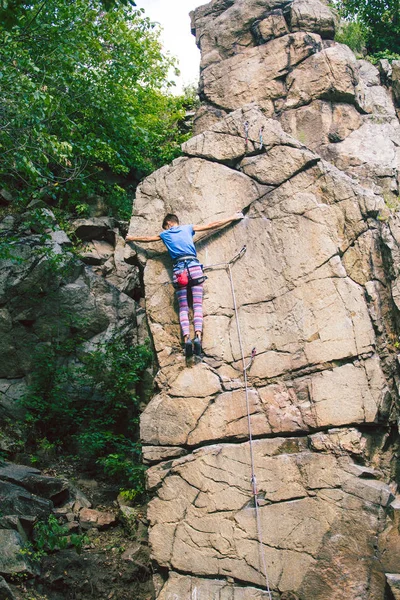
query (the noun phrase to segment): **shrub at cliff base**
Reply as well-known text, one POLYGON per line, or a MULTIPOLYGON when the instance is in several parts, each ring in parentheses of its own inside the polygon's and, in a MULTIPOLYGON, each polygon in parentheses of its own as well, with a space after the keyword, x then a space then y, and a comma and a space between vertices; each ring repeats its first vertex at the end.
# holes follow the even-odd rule
POLYGON ((116 478, 123 488, 130 491, 130 498, 140 495, 144 491, 143 478, 143 467, 141 463, 138 435, 139 402, 135 391, 144 371, 151 361, 151 351, 147 345, 133 346, 123 337, 115 337, 111 340, 76 360, 76 352, 79 340, 72 340, 70 345, 44 345, 37 351, 31 385, 22 402, 27 410, 27 426, 31 448, 34 453, 38 446, 51 445, 63 454, 77 456, 90 466, 94 464, 112 478, 116 478))

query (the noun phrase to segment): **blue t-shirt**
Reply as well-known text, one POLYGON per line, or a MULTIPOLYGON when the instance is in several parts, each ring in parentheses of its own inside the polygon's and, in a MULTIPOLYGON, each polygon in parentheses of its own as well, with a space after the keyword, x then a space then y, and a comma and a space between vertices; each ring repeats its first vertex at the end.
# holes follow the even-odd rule
POLYGON ((160 236, 166 247, 172 259, 175 260, 182 256, 197 256, 196 250, 193 241, 194 232, 193 225, 179 225, 171 228, 160 233, 160 236))

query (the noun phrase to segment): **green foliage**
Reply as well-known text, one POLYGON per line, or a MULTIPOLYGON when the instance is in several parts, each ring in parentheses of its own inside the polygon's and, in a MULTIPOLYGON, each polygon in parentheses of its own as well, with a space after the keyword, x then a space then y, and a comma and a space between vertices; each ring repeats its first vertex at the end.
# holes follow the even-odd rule
MULTIPOLYGON (((4 27, 10 28, 14 26, 18 23, 19 18, 25 14, 26 15, 32 4, 28 4, 25 0, 0 0, 0 21, 4 27)), ((115 7, 131 5, 136 6, 134 0, 101 0, 101 4, 105 10, 110 10, 115 7)), ((42 2, 37 4, 37 10, 41 11, 45 1, 43 0, 42 2)), ((36 20, 36 16, 34 12, 33 16, 32 23, 36 20)))
POLYGON ((137 491, 134 489, 124 489, 120 490, 121 497, 126 501, 131 502, 135 500, 137 496, 137 491))
POLYGON ((353 21, 342 21, 334 39, 338 42, 345 44, 350 47, 353 52, 357 55, 361 55, 366 45, 366 30, 362 23, 357 20, 353 21))
POLYGON ((84 545, 88 543, 88 539, 86 535, 80 534, 70 534, 67 526, 60 523, 54 515, 50 515, 47 521, 39 521, 34 525, 33 532, 33 543, 27 543, 20 553, 27 556, 33 561, 40 561, 41 558, 52 552, 72 546, 80 554, 84 545))
POLYGON ((98 459, 98 463, 103 467, 105 473, 116 478, 120 481, 126 482, 129 488, 121 492, 126 499, 133 500, 145 492, 144 479, 145 468, 140 461, 140 446, 137 444, 126 444, 125 440, 121 441, 120 448, 120 452, 107 455, 98 459))
POLYGON ((70 545, 72 546, 80 553, 84 544, 87 543, 87 536, 75 534, 70 534, 67 526, 59 523, 57 519, 54 515, 50 515, 47 521, 48 522, 40 521, 35 524, 33 531, 34 545, 35 551, 39 554, 44 555, 57 550, 63 549, 70 545))
POLYGON ((395 213, 399 211, 400 209, 400 197, 392 194, 386 193, 383 194, 385 204, 390 211, 391 213, 395 213))
POLYGON ((135 489, 137 494, 143 493, 143 468, 140 462, 140 446, 137 441, 138 432, 139 403, 136 393, 136 386, 140 382, 143 372, 150 363, 152 355, 148 345, 132 346, 122 337, 116 337, 76 361, 76 352, 79 348, 80 338, 74 340, 67 346, 46 345, 39 348, 36 355, 33 375, 29 391, 21 401, 27 410, 27 421, 32 433, 32 440, 39 440, 39 445, 44 439, 49 446, 55 445, 63 451, 75 451, 81 458, 97 464, 105 474, 120 481, 121 485, 135 489))
POLYGON ((365 32, 366 47, 368 54, 373 55, 378 52, 387 51, 390 53, 397 53, 399 48, 400 28, 400 0, 336 0, 335 5, 338 9, 341 16, 349 21, 359 23, 365 32))
MULTIPOLYGON (((41 251, 48 252, 50 248, 43 247, 50 238, 50 232, 55 229, 54 218, 50 215, 48 210, 38 209, 34 209, 19 216, 19 227, 20 231, 27 231, 36 233, 40 236, 39 243, 42 247, 41 251)), ((17 246, 20 241, 21 235, 14 231, 7 230, 4 232, 0 232, 0 260, 12 260, 20 264, 24 260, 18 254, 17 246)))
POLYGON ((0 0, 9 15, 11 5, 14 9, 11 21, 0 20, 0 173, 4 187, 12 191, 16 203, 25 205, 28 199, 45 197, 51 203, 72 209, 82 207, 82 199, 94 194, 105 195, 111 211, 127 217, 132 188, 139 178, 176 157, 186 136, 180 127, 188 98, 172 96, 168 91, 168 71, 175 61, 162 55, 158 29, 129 0, 52 0, 42 1, 0 0))
POLYGON ((387 50, 383 51, 381 51, 376 53, 373 55, 368 57, 370 61, 374 64, 377 64, 379 60, 384 59, 388 60, 390 63, 395 60, 400 60, 400 54, 391 52, 387 50))

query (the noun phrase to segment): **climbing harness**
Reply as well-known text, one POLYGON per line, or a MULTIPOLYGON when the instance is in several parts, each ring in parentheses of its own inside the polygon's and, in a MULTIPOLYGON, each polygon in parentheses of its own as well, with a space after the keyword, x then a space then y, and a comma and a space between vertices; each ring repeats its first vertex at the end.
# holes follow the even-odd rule
POLYGON ((251 366, 256 355, 256 349, 253 347, 249 361, 247 364, 245 359, 237 304, 232 271, 233 264, 243 256, 247 249, 244 245, 241 250, 230 261, 223 263, 218 263, 204 266, 204 270, 225 267, 228 273, 229 278, 234 309, 238 339, 240 350, 245 391, 245 395, 248 427, 251 470, 251 484, 256 516, 256 523, 258 539, 260 551, 260 556, 266 584, 266 590, 268 594, 269 600, 272 600, 267 569, 263 540, 262 526, 259 508, 254 456, 253 441, 251 418, 248 388, 248 381, 247 372, 251 366))
POLYGON ((247 151, 248 142, 249 128, 249 122, 247 121, 245 122, 244 123, 245 140, 245 144, 246 150, 247 151))
POLYGON ((183 287, 191 287, 199 285, 204 282, 208 277, 204 275, 195 279, 191 276, 190 267, 188 265, 189 262, 195 258, 193 257, 182 257, 176 261, 175 260, 175 264, 183 262, 183 268, 175 274, 176 278, 176 282, 172 282, 175 289, 179 289, 183 287))

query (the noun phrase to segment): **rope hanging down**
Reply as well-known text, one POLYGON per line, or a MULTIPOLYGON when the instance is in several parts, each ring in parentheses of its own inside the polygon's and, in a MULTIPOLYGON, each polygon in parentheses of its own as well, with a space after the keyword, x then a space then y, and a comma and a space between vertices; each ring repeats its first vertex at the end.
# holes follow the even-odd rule
POLYGON ((260 141, 259 150, 262 150, 263 148, 263 134, 264 126, 261 126, 259 132, 259 139, 260 141))
POLYGON ((229 262, 212 264, 204 267, 205 270, 220 267, 225 267, 229 277, 234 308, 237 332, 241 356, 242 368, 244 380, 246 406, 248 427, 251 470, 251 484, 256 516, 256 522, 261 561, 265 579, 267 592, 270 600, 272 600, 270 588, 263 542, 262 526, 259 508, 254 455, 252 430, 248 389, 248 381, 247 372, 251 365, 256 354, 256 349, 253 347, 250 360, 247 365, 245 359, 236 298, 232 272, 232 265, 245 254, 247 247, 243 246, 239 253, 234 256, 229 262))
POLYGON ((248 141, 249 131, 249 123, 247 120, 244 124, 245 140, 245 146, 247 152, 248 141))

